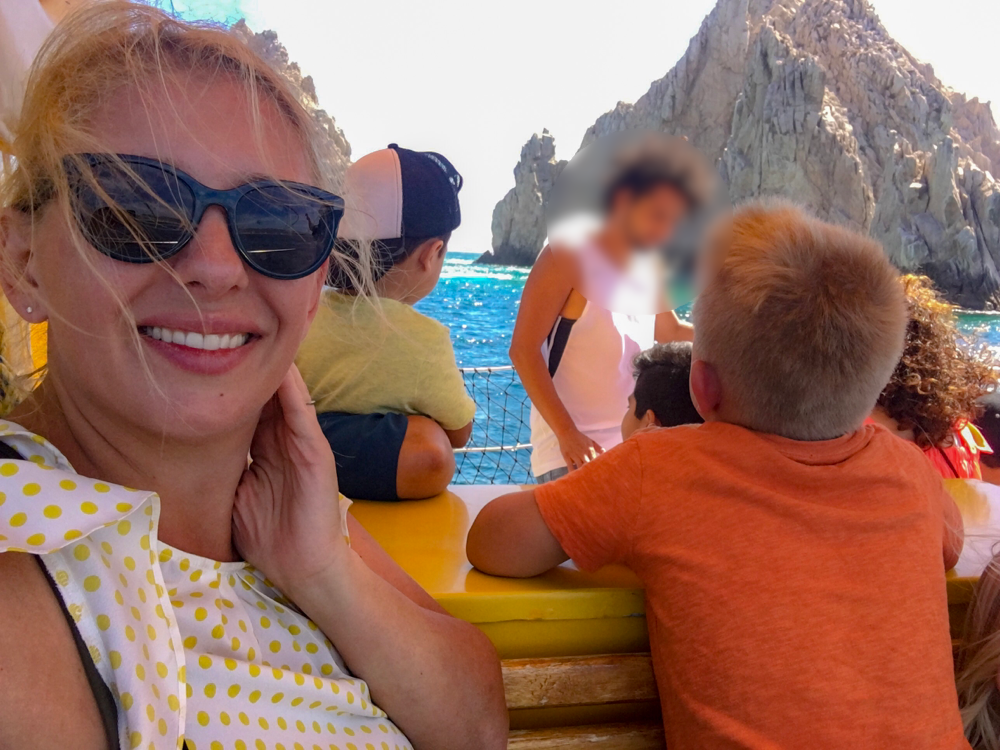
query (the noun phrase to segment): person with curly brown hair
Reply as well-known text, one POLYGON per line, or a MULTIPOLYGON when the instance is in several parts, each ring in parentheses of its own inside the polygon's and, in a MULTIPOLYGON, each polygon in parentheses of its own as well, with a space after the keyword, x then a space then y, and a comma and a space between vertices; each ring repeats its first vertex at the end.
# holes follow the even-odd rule
POLYGON ((945 478, 981 479, 980 454, 993 451, 972 422, 982 411, 979 399, 995 390, 998 380, 996 362, 989 349, 967 342, 958 331, 953 306, 940 297, 927 277, 907 274, 901 278, 909 309, 909 321, 903 354, 889 382, 879 397, 872 419, 899 436, 917 444, 945 478))

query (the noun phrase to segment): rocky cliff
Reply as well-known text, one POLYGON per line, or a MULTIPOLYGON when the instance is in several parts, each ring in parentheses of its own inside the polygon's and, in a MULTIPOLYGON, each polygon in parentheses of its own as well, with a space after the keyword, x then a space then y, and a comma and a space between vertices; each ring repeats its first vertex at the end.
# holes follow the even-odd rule
POLYGON ((519 161, 514 170, 515 185, 495 207, 492 217, 492 250, 480 257, 478 262, 528 266, 532 264, 542 247, 546 236, 544 213, 545 200, 565 164, 555 159, 555 140, 546 129, 540 134, 534 134, 522 148, 519 161))
POLYGON ((278 40, 276 32, 267 30, 255 34, 242 19, 232 26, 232 30, 239 34, 256 53, 260 55, 290 82, 303 106, 310 112, 321 131, 327 134, 328 138, 324 163, 337 176, 341 175, 350 162, 351 148, 343 132, 336 124, 335 120, 324 110, 320 108, 312 76, 303 76, 298 64, 291 61, 287 50, 278 40))
MULTIPOLYGON (((634 104, 621 103, 598 119, 583 137, 584 146, 597 136, 629 128, 650 128, 685 136, 717 162, 733 202, 764 195, 784 195, 806 204, 821 216, 873 235, 901 270, 927 272, 956 303, 972 307, 995 306, 1000 300, 1000 183, 1000 133, 988 105, 948 89, 935 75, 932 67, 916 60, 888 34, 867 0, 719 0, 675 67, 634 104)), ((501 229, 524 227, 523 215, 511 203, 502 212, 501 229)), ((536 164, 523 150, 513 193, 536 164)), ((494 213, 495 262, 509 262, 507 257, 494 213)), ((532 258, 541 242, 518 248, 518 258, 532 258)), ((543 205, 546 193, 538 183, 539 201, 543 205)))

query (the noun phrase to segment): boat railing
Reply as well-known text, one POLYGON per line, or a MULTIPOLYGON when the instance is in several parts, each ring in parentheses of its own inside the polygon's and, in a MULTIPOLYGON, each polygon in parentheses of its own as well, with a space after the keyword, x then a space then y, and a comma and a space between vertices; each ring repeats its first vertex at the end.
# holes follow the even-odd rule
POLYGON ((477 409, 471 437, 466 446, 455 450, 456 470, 453 482, 457 484, 526 484, 534 481, 530 466, 530 402, 513 366, 461 367, 467 391, 476 403, 477 409))

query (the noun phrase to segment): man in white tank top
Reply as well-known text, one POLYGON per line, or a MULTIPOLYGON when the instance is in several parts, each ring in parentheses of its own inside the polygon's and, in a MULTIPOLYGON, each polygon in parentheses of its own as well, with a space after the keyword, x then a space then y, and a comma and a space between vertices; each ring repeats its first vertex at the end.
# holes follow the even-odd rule
POLYGON ((541 483, 574 470, 621 441, 620 426, 633 387, 632 358, 656 342, 693 339, 693 329, 668 308, 658 271, 658 255, 650 250, 664 245, 681 219, 695 206, 696 200, 683 179, 667 166, 648 159, 624 167, 606 192, 604 224, 588 241, 575 248, 546 246, 540 254, 525 284, 509 354, 531 401, 532 472, 541 483))

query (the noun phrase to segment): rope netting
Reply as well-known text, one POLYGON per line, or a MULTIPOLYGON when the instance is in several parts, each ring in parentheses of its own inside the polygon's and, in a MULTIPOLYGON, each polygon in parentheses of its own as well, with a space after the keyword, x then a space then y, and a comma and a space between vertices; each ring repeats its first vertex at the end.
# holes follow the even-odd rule
POLYGON ((477 367, 461 369, 467 390, 478 406, 471 437, 466 447, 455 450, 456 470, 453 482, 457 484, 525 484, 535 482, 530 467, 530 401, 513 367, 477 367))

